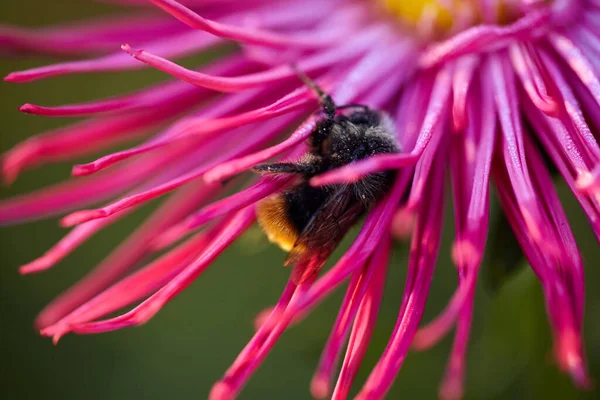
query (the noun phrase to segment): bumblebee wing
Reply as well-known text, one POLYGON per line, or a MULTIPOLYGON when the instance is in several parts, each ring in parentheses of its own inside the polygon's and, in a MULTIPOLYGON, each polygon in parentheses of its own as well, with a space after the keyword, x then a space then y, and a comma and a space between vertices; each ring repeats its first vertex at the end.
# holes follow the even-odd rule
POLYGON ((306 226, 300 233, 286 260, 284 265, 288 266, 295 265, 292 274, 292 281, 297 284, 302 283, 315 274, 322 268, 327 259, 335 249, 351 226, 358 218, 364 210, 364 206, 362 202, 354 200, 352 191, 345 186, 330 195, 327 200, 313 215, 306 226))

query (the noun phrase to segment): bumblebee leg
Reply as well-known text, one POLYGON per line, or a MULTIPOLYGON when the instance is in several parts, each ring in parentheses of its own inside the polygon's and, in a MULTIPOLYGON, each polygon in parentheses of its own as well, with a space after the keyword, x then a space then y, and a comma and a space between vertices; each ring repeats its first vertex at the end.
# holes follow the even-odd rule
POLYGON ((314 174, 317 172, 317 168, 315 166, 307 164, 287 163, 274 163, 272 164, 260 164, 253 167, 252 169, 254 172, 258 172, 278 174, 314 174))
POLYGON ((336 112, 336 106, 331 96, 324 92, 318 85, 318 84, 309 77, 302 71, 298 69, 295 65, 291 65, 291 68, 295 71, 299 78, 303 81, 305 85, 312 89, 319 97, 319 102, 322 108, 324 113, 328 119, 334 119, 336 112))

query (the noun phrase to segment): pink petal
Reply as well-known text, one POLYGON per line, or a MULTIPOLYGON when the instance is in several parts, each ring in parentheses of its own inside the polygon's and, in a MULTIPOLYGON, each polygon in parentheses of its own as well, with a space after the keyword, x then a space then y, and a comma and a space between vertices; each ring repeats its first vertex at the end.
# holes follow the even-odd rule
POLYGON ((386 269, 389 259, 389 254, 391 248, 389 238, 383 238, 379 249, 371 258, 365 266, 363 271, 354 273, 353 277, 350 283, 336 320, 324 349, 322 353, 319 365, 313 377, 311 388, 314 398, 327 398, 330 392, 330 383, 343 346, 354 322, 360 307, 374 277, 380 269, 386 269))
MULTIPOLYGON (((220 118, 192 117, 181 120, 160 136, 133 148, 105 156, 91 163, 76 166, 72 173, 77 176, 91 174, 134 156, 149 152, 185 140, 207 140, 219 133, 246 125, 270 119, 304 107, 312 101, 306 89, 301 88, 267 106, 254 110, 220 118)), ((248 92, 234 97, 229 97, 216 104, 217 107, 227 109, 227 114, 243 104, 251 100, 257 93, 248 92)))
POLYGON ((264 31, 260 29, 256 29, 240 27, 220 23, 204 18, 181 4, 173 0, 149 0, 154 4, 181 21, 194 28, 202 30, 224 39, 229 39, 245 43, 285 48, 289 47, 314 48, 323 47, 330 44, 328 36, 323 37, 315 36, 294 37, 282 35, 269 31, 264 31))
POLYGON ((467 56, 458 60, 454 71, 452 84, 453 86, 453 104, 452 109, 453 125, 454 131, 459 131, 465 128, 467 122, 466 107, 467 96, 469 92, 475 71, 479 63, 479 59, 475 56, 467 56))
POLYGON ((101 208, 89 210, 82 210, 68 215, 61 220, 62 226, 71 226, 99 218, 105 218, 115 213, 136 205, 143 203, 167 193, 189 182, 200 178, 209 170, 222 162, 250 151, 271 139, 272 131, 267 135, 246 135, 244 130, 238 129, 226 137, 220 138, 210 143, 206 143, 200 148, 198 157, 207 161, 192 170, 142 192, 127 197, 101 208), (228 141, 235 138, 235 142, 228 141), (231 147, 231 143, 236 145, 231 147))
MULTIPOLYGON (((453 249, 453 259, 459 270, 460 284, 448 305, 441 315, 418 331, 413 342, 414 348, 425 349, 434 345, 449 332, 460 312, 472 302, 476 280, 483 256, 487 235, 489 215, 489 192, 488 188, 497 127, 492 95, 491 91, 480 91, 481 96, 472 96, 469 105, 469 114, 476 122, 468 126, 465 136, 459 136, 454 139, 455 149, 453 146, 450 156, 451 160, 456 232, 456 239, 453 249), (465 154, 466 143, 473 142, 478 136, 479 140, 478 144, 473 143, 475 157, 472 161, 472 165, 468 167, 469 156, 465 154), (481 118, 474 114, 482 114, 481 118)), ((469 327, 462 327, 468 336, 469 327)))
POLYGON ((519 77, 526 92, 533 103, 541 110, 549 116, 558 116, 558 106, 557 102, 550 93, 549 88, 546 82, 548 78, 545 72, 543 63, 540 59, 537 50, 522 44, 514 44, 509 47, 509 52, 513 68, 519 77))
POLYGON ((127 271, 149 253, 151 240, 167 227, 178 221, 193 209, 204 202, 208 196, 212 195, 212 189, 200 186, 202 187, 193 187, 181 191, 166 202, 147 220, 94 269, 78 282, 58 297, 42 311, 36 320, 36 325, 40 330, 55 323, 77 307, 81 305, 113 283, 127 271))
POLYGON ((154 156, 152 160, 145 158, 134 165, 128 164, 114 170, 101 173, 96 176, 74 181, 68 181, 50 186, 33 192, 4 200, 0 202, 0 224, 7 224, 56 215, 80 207, 90 205, 115 196, 160 171, 163 165, 176 157, 178 153, 154 156))
MULTIPOLYGON (((98 72, 132 70, 144 68, 145 64, 138 62, 122 52, 118 52, 88 60, 65 62, 11 73, 4 78, 5 81, 18 83, 29 82, 50 77, 76 73, 98 72)), ((170 57, 176 57, 207 49, 219 43, 219 39, 200 32, 186 32, 159 39, 142 45, 150 51, 170 57)))
POLYGON ((346 353, 332 396, 332 400, 342 400, 346 399, 366 352, 375 324, 383 294, 387 269, 387 265, 383 264, 376 272, 360 304, 358 312, 351 331, 346 353))
MULTIPOLYGON (((413 238, 409 260, 409 271, 403 301, 395 329, 385 351, 360 392, 356 398, 362 400, 382 399, 389 389, 403 362, 421 318, 425 303, 439 248, 441 227, 443 216, 443 207, 430 207, 430 202, 423 202, 419 211, 416 230, 413 238)), ((441 161, 434 166, 427 187, 427 197, 432 204, 443 204, 443 162, 444 154, 440 153, 441 161)))
MULTIPOLYGON (((203 94, 206 98, 212 93, 207 90, 195 88, 182 82, 167 82, 126 95, 113 97, 105 100, 100 100, 77 104, 73 104, 54 107, 46 107, 28 103, 21 106, 18 110, 28 113, 52 117, 83 116, 109 112, 122 113, 138 110, 146 110, 152 108, 160 108, 178 99, 191 93, 197 93, 193 102, 200 102, 203 94)), ((211 73, 229 73, 241 71, 249 64, 246 60, 233 56, 209 65, 204 72, 211 73)))
POLYGON ((156 314, 163 306, 194 281, 218 256, 254 222, 254 207, 249 207, 232 216, 224 227, 212 240, 197 259, 183 269, 155 293, 132 310, 120 316, 100 321, 84 323, 76 323, 71 325, 72 330, 77 333, 85 334, 105 332, 134 325, 140 325, 146 322, 156 314))
POLYGON ((224 215, 255 203, 278 190, 291 181, 291 177, 270 179, 268 178, 262 178, 255 184, 246 189, 206 206, 200 210, 188 216, 181 222, 173 226, 158 236, 154 241, 153 246, 158 249, 164 248, 177 241, 194 229, 214 219, 224 215))
POLYGON ((504 47, 516 38, 523 40, 538 37, 544 34, 547 30, 547 24, 551 15, 548 9, 544 9, 537 11, 532 11, 522 18, 510 25, 505 26, 491 25, 478 25, 455 35, 443 42, 434 44, 419 57, 419 65, 424 68, 429 68, 436 65, 440 65, 452 59, 465 54, 470 54, 489 51, 495 49, 504 47))
POLYGON ((591 93, 598 104, 600 105, 600 81, 589 61, 573 41, 572 41, 566 36, 555 33, 550 33, 549 39, 555 49, 563 58, 591 93))
POLYGON ((136 42, 144 40, 150 35, 157 37, 169 35, 182 30, 180 27, 162 16, 158 17, 149 15, 137 16, 130 15, 126 17, 112 18, 102 18, 95 20, 87 20, 59 27, 30 29, 8 26, 0 26, 0 48, 4 51, 23 53, 42 53, 54 55, 82 55, 94 52, 113 50, 125 40, 136 42))
MULTIPOLYGON (((129 45, 123 45, 122 49, 136 59, 156 68, 177 78, 195 85, 223 92, 235 92, 257 87, 276 84, 281 81, 293 78, 297 79, 297 73, 288 65, 281 65, 271 69, 243 76, 229 77, 222 77, 212 76, 205 73, 197 72, 184 68, 168 60, 145 51, 132 49, 129 45)), ((297 68, 306 73, 322 70, 327 67, 352 59, 372 43, 371 35, 362 35, 360 40, 353 40, 347 45, 297 60, 295 64, 297 68)))
POLYGON ((88 322, 109 314, 142 299, 157 290, 177 274, 199 254, 203 251, 212 236, 220 230, 223 226, 218 226, 209 231, 198 234, 180 246, 116 283, 80 306, 58 321, 42 330, 41 334, 45 336, 51 336, 56 343, 62 336, 70 331, 73 324, 88 322))
POLYGON ((288 138, 274 146, 265 149, 239 158, 235 158, 229 161, 223 162, 206 172, 204 176, 204 181, 208 183, 224 181, 240 173, 249 169, 253 166, 259 164, 284 152, 305 141, 310 135, 316 123, 316 118, 311 117, 298 127, 288 138))

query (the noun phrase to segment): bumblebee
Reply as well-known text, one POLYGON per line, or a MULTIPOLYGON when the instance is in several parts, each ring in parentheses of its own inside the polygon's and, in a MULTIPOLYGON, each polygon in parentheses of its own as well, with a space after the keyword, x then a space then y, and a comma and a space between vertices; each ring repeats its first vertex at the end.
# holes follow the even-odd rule
POLYGON ((292 279, 294 283, 300 284, 319 272, 328 258, 354 223, 390 189, 395 175, 393 171, 373 173, 354 183, 314 187, 309 184, 311 177, 374 155, 399 152, 400 148, 395 138, 395 130, 391 120, 384 112, 359 104, 336 105, 330 96, 305 74, 297 70, 299 78, 318 95, 322 114, 308 140, 309 151, 297 162, 262 164, 253 167, 254 171, 265 174, 294 174, 299 177, 290 188, 262 200, 257 206, 257 220, 270 240, 289 253, 284 263, 285 266, 293 266, 292 279))

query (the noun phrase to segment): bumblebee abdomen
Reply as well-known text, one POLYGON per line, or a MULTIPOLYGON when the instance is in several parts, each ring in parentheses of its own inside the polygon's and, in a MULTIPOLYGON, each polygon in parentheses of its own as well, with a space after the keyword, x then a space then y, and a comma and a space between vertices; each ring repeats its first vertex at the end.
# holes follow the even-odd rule
POLYGON ((314 214, 324 203, 328 197, 328 193, 327 189, 320 187, 313 187, 305 182, 294 187, 289 190, 266 198, 259 202, 257 206, 257 219, 270 241, 280 246, 283 250, 288 251, 292 248, 299 235, 307 225, 314 214))

